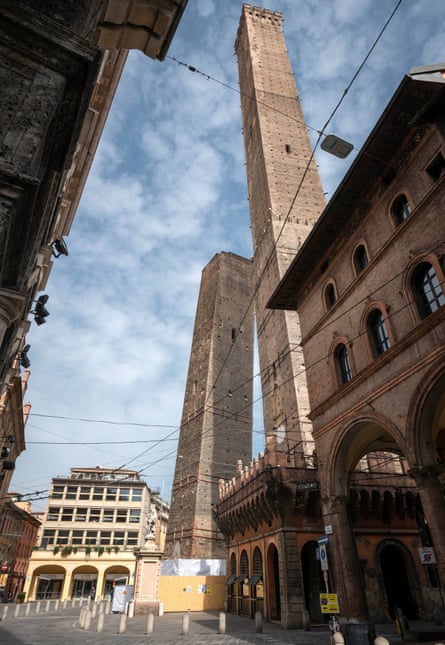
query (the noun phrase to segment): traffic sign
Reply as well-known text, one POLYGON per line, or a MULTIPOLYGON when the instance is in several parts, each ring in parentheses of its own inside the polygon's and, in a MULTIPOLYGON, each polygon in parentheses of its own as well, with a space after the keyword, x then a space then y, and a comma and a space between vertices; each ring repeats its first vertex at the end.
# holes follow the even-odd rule
POLYGON ((321 570, 323 571, 327 571, 328 569, 328 563, 327 558, 326 545, 322 544, 323 545, 319 545, 319 551, 321 570))
POLYGON ((325 536, 320 537, 317 539, 317 543, 320 545, 327 544, 328 542, 328 536, 324 535, 325 536))

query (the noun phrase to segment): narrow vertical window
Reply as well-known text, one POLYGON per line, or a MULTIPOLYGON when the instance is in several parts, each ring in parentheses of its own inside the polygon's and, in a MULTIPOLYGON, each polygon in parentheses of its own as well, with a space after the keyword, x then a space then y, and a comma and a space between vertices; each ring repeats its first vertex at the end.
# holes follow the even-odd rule
POLYGON ((363 245, 359 245, 356 249, 354 253, 354 259, 353 257, 354 267, 357 275, 359 273, 368 265, 369 260, 367 254, 366 249, 363 245))
POLYGON ((436 311, 445 304, 445 297, 437 275, 433 266, 426 262, 419 265, 413 273, 411 280, 411 284, 416 304, 421 318, 423 319, 436 311))
POLYGON ((328 284, 325 289, 325 301, 326 309, 328 310, 332 308, 336 301, 336 295, 335 288, 333 284, 334 283, 328 283, 328 284))
POLYGON ((388 350, 391 345, 387 328, 382 312, 378 308, 369 314, 367 326, 372 349, 375 357, 376 357, 388 350))
POLYGON ((342 385, 348 383, 352 378, 352 374, 347 347, 343 344, 339 344, 335 350, 335 359, 338 372, 340 379, 342 385))
POLYGON ((394 201, 392 207, 392 213, 396 226, 400 225, 402 222, 408 218, 411 212, 411 208, 407 199, 405 195, 401 194, 394 201))

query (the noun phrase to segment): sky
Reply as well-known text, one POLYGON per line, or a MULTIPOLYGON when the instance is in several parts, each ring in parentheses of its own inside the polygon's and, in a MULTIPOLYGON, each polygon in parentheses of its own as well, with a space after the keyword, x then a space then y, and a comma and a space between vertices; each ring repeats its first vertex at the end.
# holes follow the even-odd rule
MULTIPOLYGON (((33 511, 44 510, 52 477, 67 476, 72 466, 128 467, 137 470, 148 485, 169 501, 201 272, 216 253, 228 250, 250 258, 252 251, 236 60, 234 46, 242 5, 240 0, 189 0, 165 61, 155 61, 136 51, 130 53, 69 237, 65 238, 70 253, 55 260, 47 287, 49 316, 45 325, 32 324, 28 336, 31 376, 25 398, 33 407, 25 430, 26 450, 18 459, 10 488, 31 498, 33 511)), ((412 67, 445 61, 443 30, 443 0, 274 0, 251 3, 283 14, 283 30, 310 135, 313 143, 375 42, 379 39, 327 129, 354 144, 354 152, 344 161, 317 149, 316 158, 328 200, 402 79, 412 67), (377 38, 396 6, 397 10, 381 37, 377 38)), ((254 455, 263 449, 264 442, 260 414, 254 414, 254 455)))

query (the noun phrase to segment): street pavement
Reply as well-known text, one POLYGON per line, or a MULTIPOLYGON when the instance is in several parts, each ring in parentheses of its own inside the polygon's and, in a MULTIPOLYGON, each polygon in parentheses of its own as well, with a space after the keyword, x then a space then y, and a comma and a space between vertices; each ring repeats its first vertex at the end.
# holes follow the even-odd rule
MULTIPOLYGON (((153 618, 153 631, 147 635, 147 617, 137 616, 122 619, 121 615, 111 614, 103 616, 103 630, 98 633, 98 615, 92 619, 88 629, 83 629, 80 624, 80 607, 41 610, 36 614, 33 605, 27 610, 29 615, 25 615, 26 606, 20 607, 19 615, 15 617, 16 605, 8 606, 7 616, 3 616, 4 606, 0 604, 0 645, 149 645, 150 643, 158 645, 277 645, 293 643, 299 645, 330 645, 330 634, 327 627, 322 626, 308 630, 284 630, 276 623, 263 623, 261 632, 256 632, 255 620, 230 614, 225 615, 225 633, 219 633, 220 619, 220 612, 191 612, 185 620, 189 625, 188 633, 183 634, 184 614, 169 613, 153 618), (125 632, 120 634, 123 626, 121 620, 126 620, 125 632)), ((401 645, 402 639, 397 634, 394 625, 376 626, 376 634, 385 637, 391 645, 401 645)), ((350 645, 365 645, 362 643, 353 643, 350 645)))

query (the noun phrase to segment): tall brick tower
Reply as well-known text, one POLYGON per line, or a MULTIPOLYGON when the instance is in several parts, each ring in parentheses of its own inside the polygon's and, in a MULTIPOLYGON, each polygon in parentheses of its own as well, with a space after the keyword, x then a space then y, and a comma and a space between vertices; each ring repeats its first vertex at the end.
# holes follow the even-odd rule
POLYGON ((191 351, 173 486, 165 553, 166 558, 226 559, 225 542, 214 521, 212 507, 217 501, 219 479, 229 479, 234 476, 238 458, 245 463, 251 460, 252 441, 253 311, 245 312, 251 298, 251 281, 252 261, 231 253, 220 253, 213 258, 203 270, 191 351))
POLYGON ((254 253, 253 286, 256 291, 255 301, 259 355, 262 378, 264 420, 268 448, 286 451, 292 462, 299 466, 299 458, 312 455, 313 447, 311 425, 307 417, 308 404, 303 355, 299 345, 300 339, 299 321, 296 313, 266 310, 266 303, 326 204, 315 161, 310 161, 312 150, 284 40, 281 14, 244 3, 235 47, 238 60, 242 115, 254 253))

